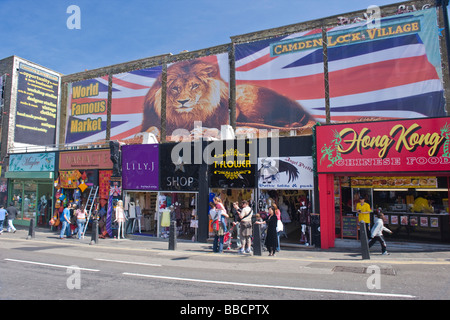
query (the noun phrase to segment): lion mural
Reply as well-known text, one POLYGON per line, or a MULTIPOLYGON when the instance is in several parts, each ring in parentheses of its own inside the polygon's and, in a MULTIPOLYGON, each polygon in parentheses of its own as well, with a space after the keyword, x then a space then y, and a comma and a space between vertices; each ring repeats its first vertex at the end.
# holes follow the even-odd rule
MULTIPOLYGON (((166 119, 166 131, 169 136, 176 129, 185 129, 190 131, 194 130, 194 121, 201 121, 204 128, 219 128, 224 124, 228 124, 229 113, 228 103, 229 91, 228 84, 221 78, 218 65, 198 59, 175 63, 167 68, 166 119)), ((304 110, 300 104, 270 89, 251 85, 244 84, 236 86, 236 115, 237 125, 258 128, 296 128, 305 126, 308 122, 314 120, 310 114, 304 110)), ((149 90, 144 101, 143 119, 141 131, 150 131, 160 126, 161 116, 161 75, 149 90)))

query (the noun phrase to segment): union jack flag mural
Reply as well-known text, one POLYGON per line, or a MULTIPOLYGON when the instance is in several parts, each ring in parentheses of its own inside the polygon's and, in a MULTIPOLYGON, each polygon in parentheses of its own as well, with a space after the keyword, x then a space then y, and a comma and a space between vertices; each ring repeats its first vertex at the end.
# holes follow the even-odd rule
MULTIPOLYGON (((381 19, 380 28, 369 29, 364 22, 327 29, 330 106, 331 121, 358 121, 372 117, 378 119, 430 117, 445 115, 440 51, 436 9, 432 8, 411 13, 393 16, 381 19)), ((236 45, 236 84, 251 84, 269 88, 300 103, 316 120, 321 121, 325 118, 324 70, 322 40, 322 29, 318 29, 250 43, 236 45)))

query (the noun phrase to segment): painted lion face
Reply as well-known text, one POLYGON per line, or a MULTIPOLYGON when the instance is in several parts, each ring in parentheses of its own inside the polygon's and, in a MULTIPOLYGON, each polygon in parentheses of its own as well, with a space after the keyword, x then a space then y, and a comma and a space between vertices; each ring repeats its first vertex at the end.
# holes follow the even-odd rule
POLYGON ((209 114, 219 103, 222 95, 219 76, 219 71, 217 66, 199 61, 195 63, 189 62, 179 62, 168 69, 167 84, 167 102, 168 112, 177 115, 186 116, 190 114, 197 114, 201 120, 200 114, 209 114))

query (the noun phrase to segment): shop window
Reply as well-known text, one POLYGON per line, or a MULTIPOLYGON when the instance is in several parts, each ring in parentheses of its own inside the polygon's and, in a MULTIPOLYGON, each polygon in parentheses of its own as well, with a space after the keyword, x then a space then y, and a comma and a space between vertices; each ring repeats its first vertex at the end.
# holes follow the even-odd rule
POLYGON ((24 185, 23 200, 22 202, 23 206, 22 211, 23 209, 23 218, 24 220, 28 220, 34 217, 35 217, 36 209, 36 193, 37 187, 36 183, 32 182, 25 182, 24 185))
POLYGON ((13 184, 12 193, 12 200, 13 198, 14 205, 18 211, 18 213, 16 219, 23 219, 22 203, 23 191, 23 187, 22 182, 14 181, 13 180, 12 186, 13 184))

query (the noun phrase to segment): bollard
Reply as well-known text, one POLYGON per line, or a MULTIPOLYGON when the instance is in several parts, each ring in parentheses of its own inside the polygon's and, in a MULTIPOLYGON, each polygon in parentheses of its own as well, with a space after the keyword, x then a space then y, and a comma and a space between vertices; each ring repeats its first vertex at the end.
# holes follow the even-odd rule
POLYGON ((361 221, 360 224, 360 231, 361 245, 362 255, 362 259, 370 259, 370 254, 369 249, 367 232, 365 222, 361 221))
POLYGON ((27 240, 35 238, 34 218, 31 218, 30 221, 29 232, 27 238, 27 240))
POLYGON ((176 221, 174 221, 172 220, 170 224, 169 235, 169 245, 168 249, 171 250, 176 250, 177 243, 176 228, 176 221))
POLYGON ((92 223, 91 240, 90 245, 97 244, 98 242, 99 237, 98 228, 98 220, 96 219, 94 219, 92 223))
POLYGON ((254 223, 253 226, 253 255, 260 256, 262 255, 262 250, 261 231, 261 225, 259 224, 254 223))

